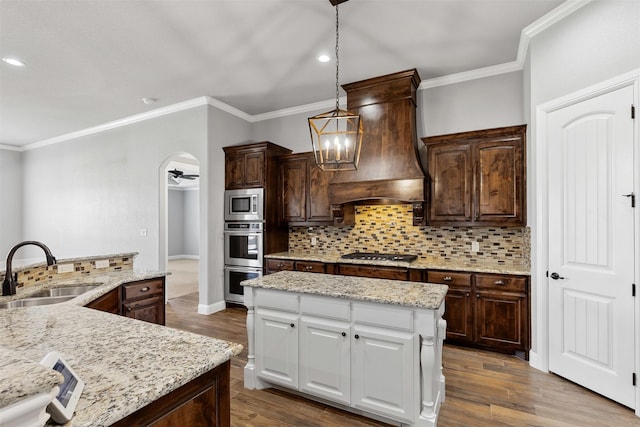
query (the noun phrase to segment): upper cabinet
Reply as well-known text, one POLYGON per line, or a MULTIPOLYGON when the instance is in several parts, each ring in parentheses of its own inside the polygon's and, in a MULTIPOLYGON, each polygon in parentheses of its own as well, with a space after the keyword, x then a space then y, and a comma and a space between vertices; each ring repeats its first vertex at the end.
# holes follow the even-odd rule
POLYGON ((526 125, 491 129, 422 138, 427 147, 428 173, 430 180, 430 203, 427 213, 427 223, 431 225, 504 226, 526 226, 526 200, 525 153, 526 125))
POLYGON ((309 152, 282 156, 280 166, 280 187, 282 191, 280 211, 281 221, 294 225, 327 224, 332 224, 332 219, 328 193, 329 182, 332 177, 331 173, 324 172, 316 165, 313 153, 309 152))
MULTIPOLYGON (((261 142, 245 145, 224 147, 225 155, 225 190, 238 189, 269 187, 269 176, 277 176, 277 157, 291 152, 292 151, 268 142, 261 142)), ((272 188, 275 188, 276 182, 272 188)))

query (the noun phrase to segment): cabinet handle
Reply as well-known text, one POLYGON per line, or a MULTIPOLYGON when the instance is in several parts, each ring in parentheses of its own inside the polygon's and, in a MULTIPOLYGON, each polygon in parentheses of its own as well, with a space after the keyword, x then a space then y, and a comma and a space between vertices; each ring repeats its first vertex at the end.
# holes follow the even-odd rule
POLYGON ((505 282, 502 280, 497 280, 493 283, 496 285, 505 285, 505 282))
POLYGON ((148 292, 150 289, 151 288, 147 286, 145 287, 140 289, 140 292, 148 292))
POLYGON ((354 337, 355 339, 359 339, 360 338, 358 334, 355 334, 354 337))
POLYGON ((343 332, 340 334, 344 337, 347 335, 345 334, 347 333, 343 332))
POLYGON ((470 293, 466 293, 466 297, 469 297, 470 295, 470 293))
POLYGON ((442 280, 446 282, 449 282, 453 280, 452 277, 448 276, 445 276, 442 280))
POLYGON ((478 292, 476 295, 476 298, 480 298, 480 294, 478 292))
POLYGON ((308 270, 312 270, 313 268, 313 267, 309 265, 310 266, 306 266, 305 269, 308 270))
POLYGON ((290 327, 293 328, 295 328, 295 324, 294 323, 290 323, 290 327))
POLYGON ((280 268, 284 267, 284 264, 283 263, 279 263, 278 262, 277 267, 280 268))

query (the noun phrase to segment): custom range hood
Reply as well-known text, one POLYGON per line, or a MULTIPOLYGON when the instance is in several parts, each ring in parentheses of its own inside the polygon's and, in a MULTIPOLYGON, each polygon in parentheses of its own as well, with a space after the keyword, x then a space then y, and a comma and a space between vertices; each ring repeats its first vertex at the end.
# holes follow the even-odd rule
POLYGON ((334 171, 329 186, 329 199, 335 223, 344 225, 353 223, 353 205, 369 203, 409 203, 413 204, 414 224, 419 225, 424 224, 425 180, 425 174, 419 159, 416 130, 416 93, 420 80, 417 70, 413 69, 341 86, 347 93, 347 109, 359 115, 364 125, 364 133, 358 169, 354 171, 334 171))

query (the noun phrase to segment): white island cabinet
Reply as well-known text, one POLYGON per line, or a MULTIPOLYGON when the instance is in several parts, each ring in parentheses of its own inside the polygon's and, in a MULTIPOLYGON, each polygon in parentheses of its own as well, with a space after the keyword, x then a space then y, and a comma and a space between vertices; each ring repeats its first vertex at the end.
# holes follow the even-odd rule
POLYGON ((391 423, 410 426, 436 426, 439 407, 444 400, 444 377, 442 373, 442 342, 445 335, 444 303, 447 287, 443 285, 285 271, 243 282, 247 309, 248 362, 245 368, 245 388, 281 387, 337 407, 391 423))

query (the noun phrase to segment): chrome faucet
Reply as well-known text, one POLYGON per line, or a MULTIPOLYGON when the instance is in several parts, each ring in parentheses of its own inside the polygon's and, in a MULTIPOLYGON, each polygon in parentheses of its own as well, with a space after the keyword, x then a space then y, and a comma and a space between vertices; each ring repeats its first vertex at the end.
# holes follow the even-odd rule
POLYGON ((56 263, 56 260, 47 246, 42 243, 35 241, 25 241, 20 243, 19 243, 12 248, 9 253, 6 260, 6 266, 5 277, 2 286, 2 295, 4 296, 16 294, 16 280, 13 276, 11 267, 14 254, 21 247, 27 245, 34 245, 43 249, 45 253, 47 265, 50 266, 56 263))

